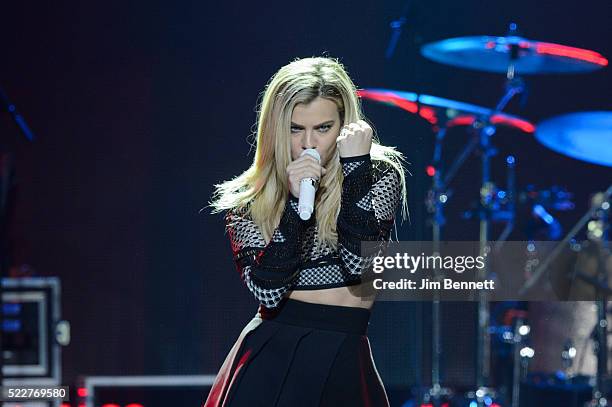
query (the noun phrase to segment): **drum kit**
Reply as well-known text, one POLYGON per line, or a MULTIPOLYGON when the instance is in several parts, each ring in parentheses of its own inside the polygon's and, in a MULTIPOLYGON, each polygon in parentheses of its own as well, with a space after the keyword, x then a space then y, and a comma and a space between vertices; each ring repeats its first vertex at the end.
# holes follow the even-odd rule
MULTIPOLYGON (((502 112, 513 98, 527 91, 522 75, 587 73, 606 67, 609 61, 598 52, 563 45, 532 40, 518 36, 516 24, 511 24, 507 37, 481 36, 453 38, 426 44, 421 49, 421 54, 428 59, 451 66, 506 75, 505 91, 492 109, 430 95, 390 89, 368 88, 358 91, 362 99, 390 105, 420 117, 431 124, 435 138, 433 157, 427 172, 433 181, 425 202, 431 217, 434 252, 439 250, 443 227, 445 223, 444 208, 449 199, 449 185, 463 163, 475 152, 479 153, 481 171, 479 204, 476 210, 465 215, 479 219, 479 236, 481 255, 489 250, 491 222, 502 221, 507 226, 494 244, 498 245, 507 239, 513 227, 518 201, 529 202, 533 215, 549 227, 548 240, 559 240, 562 231, 548 211, 552 208, 570 210, 574 208, 570 193, 558 187, 547 190, 529 189, 520 193, 514 192, 514 156, 507 156, 508 191, 499 191, 492 179, 491 161, 497 151, 492 144, 498 127, 503 126, 528 135, 534 135, 536 140, 549 149, 574 159, 612 168, 612 111, 579 112, 554 117, 535 124, 523 118, 502 112), (442 164, 443 141, 449 128, 465 125, 473 136, 445 170, 442 164)), ((608 284, 608 277, 612 272, 608 245, 609 211, 612 188, 611 184, 594 199, 590 209, 568 234, 526 279, 520 293, 525 294, 547 273, 561 251, 575 242, 576 235, 588 224, 590 245, 599 247, 596 256, 596 272, 582 278, 583 282, 596 291, 597 373, 589 406, 607 406, 603 382, 607 377, 607 339, 606 299, 612 292, 608 284)), ((477 332, 476 387, 468 396, 469 407, 501 405, 495 390, 490 387, 491 336, 503 331, 504 339, 512 344, 516 356, 512 376, 512 395, 504 404, 515 407, 519 406, 519 383, 524 375, 524 362, 532 355, 522 343, 527 317, 526 312, 516 312, 504 329, 493 327, 490 321, 490 308, 485 289, 478 293, 477 332)), ((421 405, 441 406, 448 405, 448 396, 452 391, 442 386, 440 372, 441 345, 440 300, 434 299, 432 306, 432 387, 420 398, 421 405)), ((489 272, 485 266, 478 278, 485 279, 489 272)), ((564 355, 572 354, 567 348, 564 355)))

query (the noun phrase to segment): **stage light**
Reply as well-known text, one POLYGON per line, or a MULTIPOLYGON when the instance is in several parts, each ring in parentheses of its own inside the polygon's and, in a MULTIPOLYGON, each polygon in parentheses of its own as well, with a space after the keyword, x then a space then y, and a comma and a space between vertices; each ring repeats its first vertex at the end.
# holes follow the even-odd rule
POLYGON ((521 325, 518 330, 520 335, 525 336, 529 334, 530 330, 530 326, 528 325, 521 325))
POLYGON ((520 351, 520 356, 523 357, 531 358, 533 357, 535 353, 534 349, 533 349, 529 347, 523 347, 520 351))
POLYGON ((563 351, 562 354, 563 359, 572 359, 576 357, 577 351, 575 347, 571 346, 570 347, 563 351))

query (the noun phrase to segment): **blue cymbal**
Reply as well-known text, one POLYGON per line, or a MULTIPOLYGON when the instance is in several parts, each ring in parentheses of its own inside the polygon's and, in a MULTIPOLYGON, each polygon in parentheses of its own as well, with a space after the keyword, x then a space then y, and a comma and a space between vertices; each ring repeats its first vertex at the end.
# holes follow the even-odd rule
POLYGON ((561 154, 583 161, 606 166, 612 166, 612 111, 595 111, 593 112, 577 112, 554 117, 546 120, 538 124, 535 135, 536 139, 545 146, 561 154))
POLYGON ((459 67, 481 71, 500 73, 507 73, 512 64, 513 71, 520 75, 529 74, 589 72, 607 66, 608 60, 600 54, 594 51, 557 44, 530 40, 516 36, 501 37, 489 36, 474 36, 448 39, 427 44, 421 48, 422 55, 437 62, 459 67))

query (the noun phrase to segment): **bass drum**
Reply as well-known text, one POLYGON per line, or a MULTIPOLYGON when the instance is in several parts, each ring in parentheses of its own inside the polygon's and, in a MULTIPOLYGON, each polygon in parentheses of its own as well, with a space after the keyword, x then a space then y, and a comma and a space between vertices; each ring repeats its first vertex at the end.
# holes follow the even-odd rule
MULTIPOLYGON (((530 372, 556 372, 560 370, 571 376, 578 375, 595 376, 597 369, 596 347, 593 334, 597 321, 596 290, 590 282, 596 279, 599 267, 602 266, 608 276, 608 285, 612 287, 612 256, 596 242, 585 241, 572 250, 566 250, 571 255, 561 255, 557 261, 551 263, 551 282, 559 298, 563 298, 571 301, 541 302, 533 302, 529 304, 529 317, 532 328, 531 338, 535 355, 530 364, 530 372), (576 349, 574 354, 567 351, 571 348, 576 349)), ((608 313, 608 327, 612 322, 612 316, 608 313)), ((605 308, 610 312, 610 300, 605 308)), ((608 348, 612 344, 609 339, 608 348)), ((612 355, 610 348, 608 354, 612 355)))
POLYGON ((546 372, 551 373, 562 371, 571 376, 578 375, 595 376, 597 369, 597 360, 594 352, 595 345, 591 335, 595 326, 597 313, 595 301, 568 301, 566 302, 530 302, 529 307, 529 319, 531 327, 530 338, 535 354, 529 365, 529 372, 546 372), (572 355, 567 350, 571 347, 575 348, 575 357, 567 359, 572 355))

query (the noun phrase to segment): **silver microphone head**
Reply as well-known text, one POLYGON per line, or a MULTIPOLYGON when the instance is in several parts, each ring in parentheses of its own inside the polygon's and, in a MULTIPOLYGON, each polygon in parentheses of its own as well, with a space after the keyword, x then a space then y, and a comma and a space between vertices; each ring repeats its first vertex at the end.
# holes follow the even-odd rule
POLYGON ((307 154, 311 156, 316 159, 319 163, 321 162, 321 158, 320 155, 316 149, 315 149, 310 148, 303 151, 300 156, 302 156, 305 154, 307 154))

